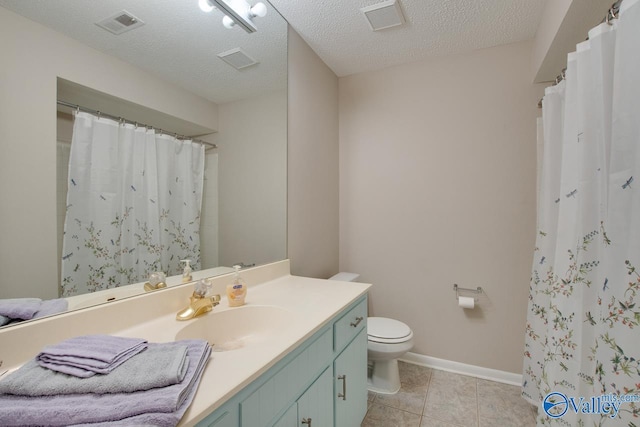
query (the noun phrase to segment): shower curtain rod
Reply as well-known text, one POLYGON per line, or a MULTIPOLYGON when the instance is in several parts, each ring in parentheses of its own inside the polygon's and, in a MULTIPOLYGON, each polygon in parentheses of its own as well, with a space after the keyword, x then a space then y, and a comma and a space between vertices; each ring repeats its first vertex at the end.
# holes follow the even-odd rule
POLYGON ((126 119, 122 117, 118 117, 95 110, 74 104, 61 100, 57 100, 57 104, 71 108, 77 111, 81 111, 93 114, 99 117, 104 117, 121 122, 130 124, 155 130, 161 134, 173 135, 176 139, 183 140, 187 140, 207 146, 207 149, 217 148, 217 145, 212 143, 197 139, 191 138, 187 136, 165 131, 161 129, 126 119))
MULTIPOLYGON (((600 21, 600 24, 605 23, 612 25, 611 21, 614 19, 618 19, 618 14, 623 0, 617 0, 609 9, 606 16, 600 21)), ((555 79, 553 85, 557 85, 566 78, 566 67, 561 72, 555 79)), ((542 108, 542 97, 538 103, 538 108, 542 108)), ((588 41, 588 35, 586 39, 588 41)))

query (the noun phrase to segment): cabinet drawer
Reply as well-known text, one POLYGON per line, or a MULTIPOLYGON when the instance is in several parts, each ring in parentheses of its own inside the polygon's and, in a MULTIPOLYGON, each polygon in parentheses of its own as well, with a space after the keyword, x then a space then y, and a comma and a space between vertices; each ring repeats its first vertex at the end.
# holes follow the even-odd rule
POLYGON ((259 427, 268 425, 280 411, 294 401, 328 364, 332 358, 332 330, 329 329, 262 385, 244 400, 240 403, 240 411, 243 426, 259 427))
POLYGON ((364 328, 366 328, 367 316, 367 301, 366 298, 351 309, 341 318, 334 323, 334 351, 339 352, 347 344, 364 328))

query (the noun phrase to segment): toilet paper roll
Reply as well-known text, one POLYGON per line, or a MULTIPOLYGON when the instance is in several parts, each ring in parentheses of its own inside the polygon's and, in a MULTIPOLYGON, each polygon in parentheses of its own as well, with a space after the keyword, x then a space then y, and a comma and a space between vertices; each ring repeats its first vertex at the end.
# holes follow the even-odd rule
POLYGON ((459 306, 465 309, 473 309, 475 304, 475 301, 473 297, 467 297, 459 296, 458 300, 459 306))

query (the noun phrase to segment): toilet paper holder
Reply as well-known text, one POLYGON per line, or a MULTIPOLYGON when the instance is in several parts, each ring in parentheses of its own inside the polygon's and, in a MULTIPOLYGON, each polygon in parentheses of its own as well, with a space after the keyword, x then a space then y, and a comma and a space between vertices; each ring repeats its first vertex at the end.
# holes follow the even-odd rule
MULTIPOLYGON (((461 292, 466 292, 471 293, 477 295, 484 293, 483 288, 479 286, 475 289, 463 288, 460 287, 456 284, 453 285, 453 290, 455 291, 456 295, 456 300, 458 300, 461 292)), ((475 295, 473 300, 477 301, 478 299, 475 295)))

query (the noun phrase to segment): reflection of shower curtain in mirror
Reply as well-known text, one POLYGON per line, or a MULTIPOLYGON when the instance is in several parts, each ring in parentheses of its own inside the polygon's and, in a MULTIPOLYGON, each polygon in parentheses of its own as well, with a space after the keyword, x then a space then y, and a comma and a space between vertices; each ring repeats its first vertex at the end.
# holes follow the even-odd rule
POLYGON ((67 206, 62 263, 62 296, 68 296, 145 281, 150 272, 162 271, 170 275, 181 273, 180 259, 191 259, 196 270, 200 267, 200 241, 199 234, 204 168, 204 148, 201 144, 178 140, 170 136, 157 134, 152 130, 97 117, 87 113, 77 113, 75 117, 69 167, 67 206))

